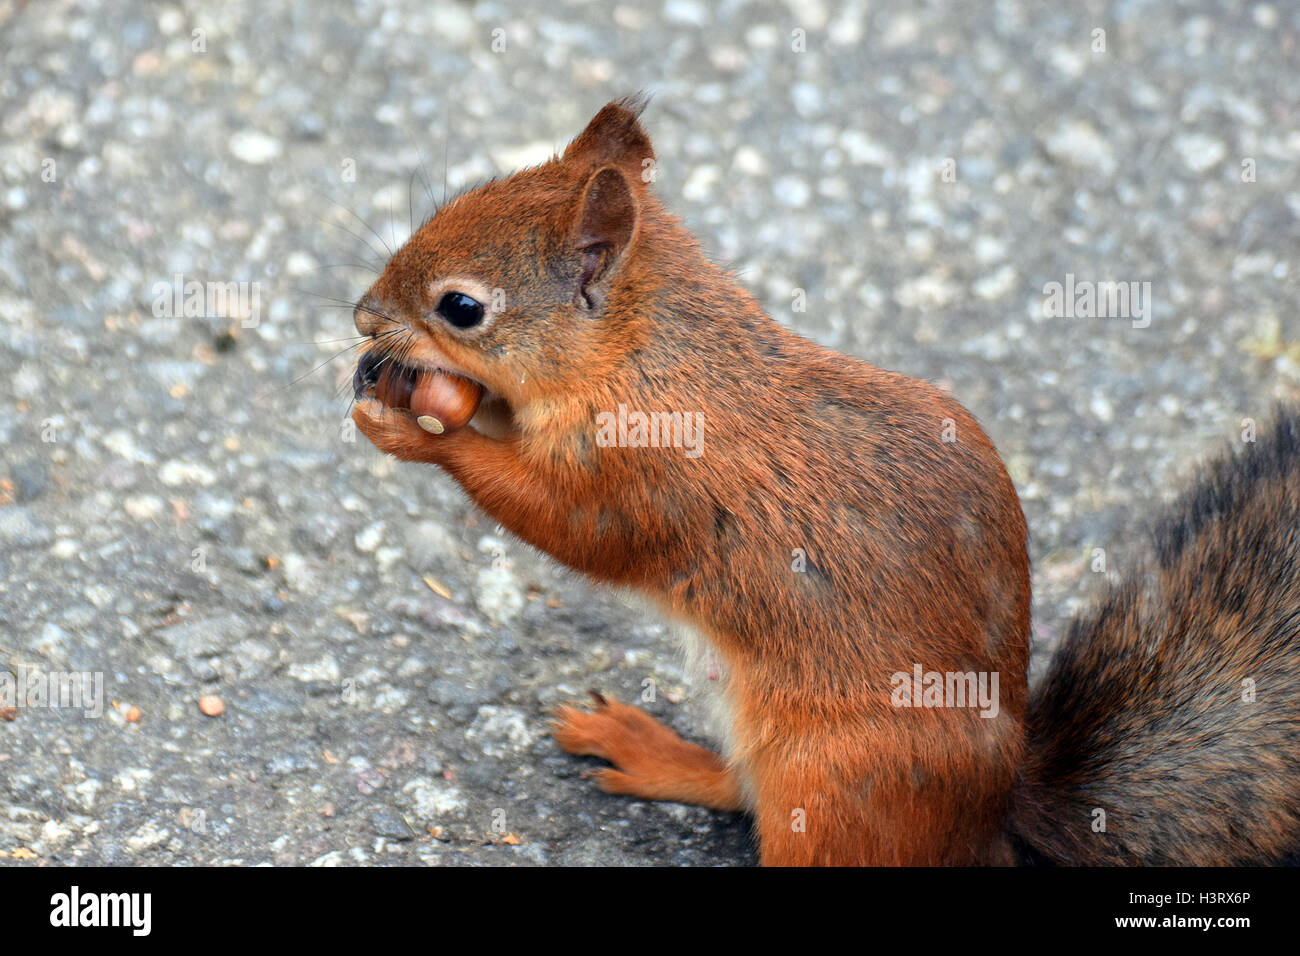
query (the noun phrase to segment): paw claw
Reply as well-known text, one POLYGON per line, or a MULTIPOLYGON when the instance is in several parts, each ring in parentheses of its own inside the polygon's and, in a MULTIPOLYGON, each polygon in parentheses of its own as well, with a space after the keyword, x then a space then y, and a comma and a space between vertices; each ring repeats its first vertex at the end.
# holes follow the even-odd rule
POLYGON ((556 709, 552 735, 559 747, 572 754, 602 758, 615 766, 583 770, 579 776, 595 782, 606 793, 630 795, 653 800, 674 800, 730 810, 743 808, 737 785, 723 761, 716 754, 689 743, 641 709, 620 703, 592 690, 596 710, 589 711, 565 704, 556 709))
POLYGON ((631 776, 615 769, 607 768, 593 771, 588 774, 588 778, 594 781, 603 792, 613 794, 638 795, 634 780, 631 776))

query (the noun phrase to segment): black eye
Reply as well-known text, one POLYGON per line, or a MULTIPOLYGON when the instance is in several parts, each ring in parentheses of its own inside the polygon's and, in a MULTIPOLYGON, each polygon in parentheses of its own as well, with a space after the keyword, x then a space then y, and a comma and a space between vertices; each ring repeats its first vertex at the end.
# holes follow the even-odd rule
POLYGON ((483 321, 485 311, 483 305, 471 297, 459 292, 450 292, 443 295, 436 310, 445 320, 455 327, 463 329, 470 328, 479 324, 483 321))

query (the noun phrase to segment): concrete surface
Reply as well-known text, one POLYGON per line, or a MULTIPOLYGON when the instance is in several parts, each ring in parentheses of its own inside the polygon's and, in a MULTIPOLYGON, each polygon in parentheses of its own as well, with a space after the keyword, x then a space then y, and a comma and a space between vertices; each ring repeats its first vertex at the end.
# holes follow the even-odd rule
POLYGON ((9 2, 0 4, 0 624, 0 655, 14 674, 83 671, 103 675, 104 713, 25 705, 0 722, 0 861, 10 864, 742 864, 755 860, 744 818, 600 795, 546 736, 546 709, 593 686, 632 700, 649 677, 661 690, 652 711, 699 739, 704 710, 666 630, 614 594, 597 590, 497 531, 435 470, 388 461, 341 430, 348 404, 350 307, 377 267, 438 198, 562 147, 605 101, 643 88, 655 95, 645 119, 661 159, 657 189, 783 322, 830 346, 947 385, 983 421, 1009 463, 1032 527, 1038 660, 1101 582, 1089 568, 1096 548, 1121 572, 1153 504, 1171 495, 1197 458, 1300 389, 1300 333, 1296 318, 1300 196, 1300 8, 1285 2, 738 3, 283 3, 9 2), (1151 283, 1149 320, 1044 316, 1046 283, 1083 280, 1151 283), (175 313, 163 292, 174 276, 203 283, 247 283, 248 300, 175 313), (219 717, 199 712, 203 695, 222 698, 219 717))

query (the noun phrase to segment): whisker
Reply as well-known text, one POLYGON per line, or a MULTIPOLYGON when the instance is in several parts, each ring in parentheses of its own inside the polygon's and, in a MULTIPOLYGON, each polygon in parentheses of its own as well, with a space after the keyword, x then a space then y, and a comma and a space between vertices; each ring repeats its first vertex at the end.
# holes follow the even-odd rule
POLYGON ((400 247, 396 237, 393 216, 393 203, 390 195, 388 198, 389 223, 390 229, 390 238, 392 239, 394 248, 400 247))
MULTIPOLYGON (((364 219, 337 200, 309 186, 320 198, 331 202, 340 209, 347 213, 368 230, 374 237, 380 241, 387 253, 386 258, 391 258, 395 251, 386 244, 382 236, 364 219)), ((377 251, 370 245, 372 253, 377 251)), ((365 245, 369 246, 368 240, 365 245)))
POLYGON ((398 321, 395 317, 383 311, 362 305, 353 301, 308 290, 294 290, 317 299, 325 300, 321 308, 345 308, 392 322, 398 321))
POLYGON ((447 201, 448 183, 449 149, 450 135, 450 109, 446 114, 446 119, 444 131, 444 173, 442 203, 447 201))
POLYGON ((408 230, 413 236, 415 232, 413 212, 413 188, 415 177, 418 167, 414 167, 408 180, 408 230))
POLYGON ((287 390, 333 362, 338 358, 364 345, 366 340, 379 340, 407 330, 403 325, 371 336, 361 336, 362 341, 358 341, 340 350, 321 363, 302 375, 295 378, 287 384, 266 390, 255 396, 255 401, 261 401, 273 394, 287 390))
POLYGON ((319 266, 313 269, 305 270, 302 274, 307 275, 326 271, 327 270, 351 268, 354 269, 363 269, 364 271, 371 272, 377 275, 381 274, 381 270, 371 263, 365 263, 359 260, 353 260, 348 262, 327 264, 319 266))
POLYGON ((342 342, 353 342, 360 340, 371 338, 371 336, 365 335, 358 335, 335 339, 326 340, 300 341, 294 344, 301 344, 299 345, 310 344, 316 345, 335 344, 342 342))
MULTIPOLYGON (((364 246, 373 254, 386 260, 389 256, 378 250, 366 239, 360 234, 342 224, 330 221, 312 212, 312 217, 323 224, 342 231, 364 246)), ((378 266, 371 265, 367 267, 377 272, 381 271, 378 266)))
MULTIPOLYGON (((295 288, 294 291, 300 294, 319 299, 327 300, 328 303, 336 305, 340 307, 354 307, 361 308, 357 303, 352 300, 326 294, 307 289, 295 288)), ((361 309, 364 311, 372 311, 368 309, 361 309)))
POLYGON ((424 187, 427 198, 431 207, 431 211, 424 221, 426 223, 432 220, 437 213, 441 206, 434 194, 432 184, 430 171, 428 169, 423 158, 421 158, 419 168, 420 174, 420 178, 424 187))

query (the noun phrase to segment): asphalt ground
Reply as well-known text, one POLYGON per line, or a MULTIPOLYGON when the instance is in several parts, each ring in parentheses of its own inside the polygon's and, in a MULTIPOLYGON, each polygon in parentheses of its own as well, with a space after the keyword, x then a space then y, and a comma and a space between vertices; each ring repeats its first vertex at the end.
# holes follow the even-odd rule
POLYGON ((619 594, 595 587, 494 528, 437 470, 393 462, 346 434, 352 303, 433 202, 561 148, 604 102, 642 89, 654 95, 644 118, 660 159, 656 190, 782 322, 825 345, 946 386, 980 419, 1008 462, 1032 529, 1035 673, 1071 618, 1133 561, 1150 511, 1186 481, 1195 463, 1300 391, 1296 250, 1300 220, 1300 8, 1281 2, 720 3, 149 3, 0 3, 0 651, 12 674, 98 674, 102 709, 21 705, 0 722, 0 861, 10 864, 751 864, 756 856, 744 817, 604 796, 580 775, 598 762, 564 756, 546 735, 548 709, 593 688, 633 701, 649 677, 662 690, 649 710, 691 738, 707 742, 704 705, 668 629, 619 594), (1050 316, 1052 282, 1133 282, 1140 296, 1122 316, 1050 316), (205 291, 192 315, 169 291, 190 281, 205 291), (220 698, 220 715, 202 713, 200 698, 220 698))

